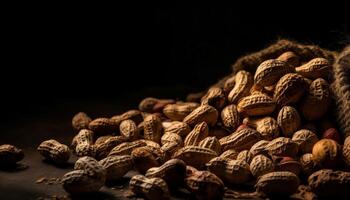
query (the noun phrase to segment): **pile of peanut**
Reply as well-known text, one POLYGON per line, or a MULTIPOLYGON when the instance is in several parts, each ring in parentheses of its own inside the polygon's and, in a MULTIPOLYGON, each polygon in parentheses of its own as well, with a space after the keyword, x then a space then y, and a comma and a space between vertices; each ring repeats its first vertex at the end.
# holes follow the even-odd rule
MULTIPOLYGON (((57 164, 63 164, 68 161, 72 150, 79 158, 75 163, 74 170, 64 175, 62 179, 63 188, 70 194, 79 194, 97 191, 108 181, 116 181, 132 170, 136 170, 140 173, 130 179, 129 188, 135 195, 150 199, 168 199, 172 192, 185 187, 196 199, 222 199, 227 190, 242 186, 254 189, 256 194, 262 197, 279 196, 289 196, 297 193, 301 186, 309 188, 312 193, 321 197, 349 195, 350 191, 350 153, 350 137, 342 139, 331 119, 332 92, 328 78, 332 69, 330 62, 323 58, 315 58, 305 63, 300 63, 299 57, 292 52, 285 52, 277 58, 264 61, 259 65, 254 73, 242 70, 231 77, 222 85, 216 84, 203 93, 189 95, 186 102, 169 99, 146 98, 140 102, 138 110, 130 110, 122 114, 106 118, 91 119, 87 114, 80 112, 73 117, 72 125, 79 132, 74 138, 70 147, 55 140, 44 141, 37 149, 47 159, 57 164)), ((0 150, 0 163, 4 151, 0 150)))

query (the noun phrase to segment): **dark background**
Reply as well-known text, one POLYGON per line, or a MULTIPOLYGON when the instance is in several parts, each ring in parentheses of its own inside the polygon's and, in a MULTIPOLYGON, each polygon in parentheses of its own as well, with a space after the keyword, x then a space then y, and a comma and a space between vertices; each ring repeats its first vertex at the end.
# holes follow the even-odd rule
MULTIPOLYGON (((230 65, 240 56, 264 47, 280 38, 288 38, 303 42, 312 43, 334 50, 342 49, 349 40, 349 21, 346 17, 345 5, 326 4, 321 8, 294 2, 287 4, 276 4, 263 7, 254 2, 238 3, 215 9, 213 5, 192 7, 187 5, 156 6, 152 5, 119 5, 102 7, 91 5, 87 8, 83 5, 68 7, 53 6, 43 9, 39 7, 28 9, 24 6, 11 8, 2 21, 2 69, 0 82, 3 122, 25 116, 29 118, 43 112, 49 112, 50 108, 64 105, 98 101, 112 101, 126 98, 134 108, 137 102, 145 96, 155 95, 161 97, 182 98, 187 92, 200 90, 215 82, 230 71, 230 65)), ((74 107, 79 111, 89 106, 74 107)))

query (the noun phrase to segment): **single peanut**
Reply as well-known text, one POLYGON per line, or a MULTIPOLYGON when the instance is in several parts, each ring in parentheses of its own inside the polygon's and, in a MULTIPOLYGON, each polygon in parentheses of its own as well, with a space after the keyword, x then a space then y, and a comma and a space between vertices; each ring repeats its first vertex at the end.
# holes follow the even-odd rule
POLYGON ((338 165, 341 159, 341 148, 339 144, 333 140, 329 139, 322 139, 315 143, 312 150, 313 157, 316 163, 321 165, 323 167, 332 168, 338 165))
POLYGON ((245 128, 231 134, 231 135, 221 138, 219 141, 221 145, 223 151, 230 149, 235 149, 233 150, 239 151, 247 149, 250 149, 254 144, 262 139, 261 135, 256 130, 249 128, 245 128))
POLYGON ((119 131, 121 135, 127 138, 131 141, 132 141, 136 140, 140 138, 139 131, 139 130, 135 122, 129 119, 121 122, 119 127, 119 131))
POLYGON ((249 95, 250 88, 253 86, 254 82, 253 77, 249 72, 242 70, 241 69, 235 76, 235 85, 228 95, 228 101, 231 103, 236 103, 242 98, 248 95, 249 95))
POLYGON ((243 120, 243 124, 244 124, 250 127, 254 128, 261 134, 262 138, 266 140, 270 140, 274 139, 279 136, 280 130, 277 121, 273 118, 272 117, 268 117, 256 118, 248 117, 243 120))
POLYGON ((206 122, 202 122, 197 124, 196 124, 193 129, 186 137, 184 141, 184 146, 188 146, 193 145, 195 146, 199 144, 199 142, 208 136, 209 131, 208 126, 206 122))
POLYGON ((47 140, 43 142, 39 145, 37 149, 39 152, 46 160, 51 161, 56 164, 63 164, 67 162, 70 156, 70 152, 69 147, 63 144, 62 144, 55 140, 51 139, 52 140, 47 140))
POLYGON ((316 134, 306 129, 301 129, 293 134, 292 140, 295 142, 299 145, 299 152, 301 152, 303 154, 307 153, 311 153, 314 145, 318 140, 318 138, 316 134))
POLYGON ((132 170, 134 165, 132 157, 128 155, 124 155, 122 156, 109 156, 99 161, 99 164, 105 169, 106 173, 106 179, 109 180, 117 180, 123 177, 128 171, 132 170))
POLYGON ((268 196, 272 196, 279 195, 288 196, 296 192, 298 188, 300 182, 298 177, 293 173, 285 171, 281 172, 271 172, 264 175, 259 178, 255 186, 258 192, 262 192, 268 196))
POLYGON ((277 59, 278 60, 284 61, 285 62, 289 65, 293 67, 295 67, 299 66, 300 62, 300 57, 293 52, 292 51, 288 51, 280 55, 277 59))
POLYGON ((199 169, 203 168, 208 161, 215 157, 217 157, 217 153, 214 151, 210 149, 200 147, 196 146, 185 146, 174 153, 173 158, 177 158, 182 160, 188 165, 190 165, 199 169))
POLYGON ((74 116, 72 119, 72 124, 73 128, 77 130, 86 129, 88 128, 90 121, 91 123, 91 119, 86 113, 82 112, 80 112, 75 115, 74 116))
POLYGON ((271 141, 270 142, 267 146, 266 144, 266 149, 267 149, 270 155, 279 156, 287 156, 294 157, 297 155, 298 151, 298 144, 293 141, 289 138, 281 137, 279 137, 271 141))
POLYGON ((249 150, 251 154, 253 157, 261 154, 269 156, 268 155, 268 151, 266 147, 269 143, 270 142, 266 140, 262 140, 257 142, 249 149, 251 150, 249 150))
POLYGON ((222 110, 221 115, 221 119, 225 127, 232 131, 236 129, 240 124, 240 120, 239 113, 238 113, 236 105, 232 104, 227 106, 222 110))
POLYGON ((77 156, 81 157, 84 156, 89 156, 94 157, 95 155, 95 149, 93 144, 93 140, 94 134, 91 130, 85 129, 81 129, 75 138, 76 142, 75 152, 77 156))
POLYGON ((263 155, 258 155, 254 157, 250 163, 250 170, 251 172, 254 177, 259 177, 263 175, 274 171, 274 164, 271 159, 263 155))
POLYGON ((213 173, 226 182, 236 184, 241 184, 246 182, 251 178, 251 174, 249 169, 249 165, 244 161, 238 160, 232 160, 225 158, 220 157, 216 157, 209 161, 206 165, 209 171, 213 173))
POLYGON ((209 105, 202 105, 200 106, 194 110, 188 115, 183 119, 183 122, 187 123, 188 125, 192 127, 197 124, 202 122, 206 122, 209 125, 214 126, 217 121, 218 117, 218 111, 213 107, 209 105))
POLYGON ((95 149, 95 158, 99 160, 100 160, 108 156, 108 155, 114 147, 115 147, 127 141, 127 140, 128 139, 123 136, 111 136, 103 140, 97 141, 96 141, 94 145, 95 149))
POLYGON ((239 100, 237 107, 238 112, 241 114, 249 116, 253 116, 266 115, 271 114, 274 110, 276 106, 276 104, 274 100, 268 96, 264 94, 258 93, 260 94, 255 94, 248 96, 245 97, 239 100))
POLYGON ((290 106, 285 106, 283 107, 282 107, 278 114, 277 121, 278 124, 281 129, 282 133, 285 137, 292 137, 293 133, 298 130, 301 124, 300 115, 299 117, 298 111, 294 108, 290 106))
POLYGON ((264 61, 260 64, 256 70, 254 77, 254 83, 263 86, 269 86, 274 84, 284 75, 288 73, 292 73, 296 71, 295 70, 294 67, 281 60, 277 59, 272 59, 264 61))
POLYGON ((0 145, 0 165, 3 166, 10 166, 14 165, 25 157, 23 151, 15 146, 8 144, 2 144, 4 145, 0 145))
POLYGON ((330 62, 327 59, 323 58, 315 58, 311 60, 303 65, 302 66, 296 67, 296 72, 301 75, 307 78, 314 79, 321 78, 325 78, 329 77, 331 70, 331 66, 330 62))
POLYGON ((112 149, 108 155, 108 156, 117 155, 130 155, 133 150, 134 149, 139 147, 146 146, 146 143, 144 141, 138 140, 137 141, 131 142, 125 142, 116 146, 112 149))
POLYGON ((175 133, 171 133, 171 132, 169 133, 165 133, 161 138, 161 144, 163 145, 170 142, 174 142, 180 144, 178 145, 183 145, 183 142, 181 136, 175 133))
POLYGON ((203 148, 207 148, 212 150, 215 151, 219 156, 221 152, 221 146, 219 140, 214 136, 210 137, 207 137, 203 139, 203 140, 199 142, 198 146, 203 148))
POLYGON ((162 122, 160 118, 156 115, 153 114, 148 116, 144 119, 144 137, 145 139, 154 141, 158 143, 160 143, 161 138, 163 129, 162 128, 162 122))
POLYGON ((238 155, 238 152, 232 149, 230 149, 225 151, 219 156, 226 159, 236 160, 238 155))
POLYGON ((97 118, 90 122, 88 128, 98 135, 102 135, 111 134, 117 131, 117 129, 113 121, 108 118, 97 118))
POLYGON ((315 161, 312 153, 308 153, 303 155, 302 155, 299 160, 301 165, 302 171, 306 176, 308 176, 314 172, 320 169, 320 165, 317 163, 315 161))
POLYGON ((169 119, 177 121, 181 121, 195 109, 200 105, 198 103, 190 102, 185 102, 187 103, 182 103, 170 104, 164 107, 163 112, 169 119))
POLYGON ((175 122, 171 122, 171 124, 169 126, 165 127, 163 125, 164 129, 164 133, 173 133, 177 134, 183 138, 185 138, 191 130, 191 129, 186 123, 182 122, 174 121, 175 122))
POLYGON ((129 185, 131 191, 135 193, 135 194, 150 200, 158 200, 169 199, 170 197, 168 186, 164 180, 160 178, 148 178, 144 176, 140 175, 136 175, 131 178, 129 185))

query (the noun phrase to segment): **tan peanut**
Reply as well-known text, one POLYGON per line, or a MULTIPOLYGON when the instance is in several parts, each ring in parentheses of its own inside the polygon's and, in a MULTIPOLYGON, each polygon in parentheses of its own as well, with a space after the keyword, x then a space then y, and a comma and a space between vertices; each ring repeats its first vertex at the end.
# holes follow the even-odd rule
POLYGON ((268 149, 267 151, 266 147, 269 143, 270 142, 266 140, 262 140, 257 142, 249 149, 251 150, 249 150, 251 154, 253 157, 261 154, 266 155, 268 155, 268 149))
POLYGON ((299 152, 301 152, 303 154, 307 153, 311 153, 314 145, 318 140, 318 138, 316 134, 309 130, 305 129, 301 129, 293 134, 292 140, 295 142, 299 145, 299 152))
POLYGON ((219 140, 214 136, 210 136, 212 137, 207 137, 203 139, 203 140, 199 142, 198 146, 204 148, 206 148, 210 149, 214 151, 219 155, 220 155, 221 151, 221 146, 219 140))
POLYGON ((86 113, 82 112, 80 112, 75 115, 74 116, 72 119, 72 124, 73 128, 77 130, 86 129, 88 128, 90 121, 91 123, 91 119, 86 113))
POLYGON ((119 127, 120 123, 125 120, 131 120, 137 124, 141 123, 143 120, 143 116, 141 111, 137 110, 130 110, 120 115, 116 115, 110 118, 110 119, 116 127, 119 127))
POLYGON ((298 151, 298 144, 293 141, 289 138, 281 137, 279 137, 271 141, 270 142, 267 146, 266 144, 266 149, 267 149, 270 155, 279 156, 285 156, 294 157, 297 155, 298 151))
POLYGON ((51 139, 52 140, 47 140, 43 142, 39 145, 37 149, 40 154, 47 160, 52 162, 56 164, 63 164, 67 162, 70 156, 70 152, 69 147, 63 144, 62 144, 55 140, 51 139))
POLYGON ((262 139, 260 133, 259 134, 256 130, 249 128, 244 128, 240 130, 235 132, 228 136, 221 138, 219 141, 221 145, 223 151, 230 149, 235 149, 233 150, 239 151, 243 150, 250 149, 254 144, 262 139))
POLYGON ((294 103, 296 103, 301 97, 306 89, 307 86, 305 81, 303 77, 302 76, 295 73, 290 73, 285 75, 277 82, 273 97, 277 104, 281 107, 294 103))
POLYGON ((95 149, 93 144, 93 140, 94 134, 91 130, 85 129, 81 129, 75 138, 76 142, 75 152, 77 156, 81 157, 84 156, 89 156, 94 157, 95 155, 95 149))
POLYGON ((183 122, 187 123, 188 125, 192 127, 199 123, 204 122, 211 126, 214 126, 217 121, 218 117, 218 111, 213 107, 209 105, 202 105, 200 106, 192 111, 192 112, 183 119, 183 122))
POLYGON ((135 122, 131 120, 125 120, 121 122, 119 127, 119 131, 121 135, 127 138, 131 141, 133 141, 139 139, 140 135, 139 134, 139 130, 135 122))
POLYGON ((97 118, 90 122, 88 127, 89 127, 90 131, 91 130, 95 133, 99 135, 102 135, 111 134, 117 131, 117 129, 113 121, 108 118, 97 118))
POLYGON ((213 158, 218 156, 216 152, 210 149, 200 147, 196 146, 185 146, 174 153, 173 158, 177 158, 182 160, 188 165, 195 167, 199 169, 204 168, 206 163, 213 158))
POLYGON ((250 163, 250 170, 253 176, 255 177, 259 177, 263 175, 274 171, 274 164, 271 159, 263 155, 258 155, 254 157, 250 163))
POLYGON ((138 140, 137 141, 131 142, 125 142, 116 146, 112 149, 108 155, 108 156, 117 155, 130 155, 133 150, 134 149, 139 147, 146 146, 146 143, 144 141, 138 140))
POLYGON ((284 75, 288 73, 292 73, 296 71, 295 70, 294 67, 281 60, 277 59, 270 59, 261 63, 258 67, 256 71, 254 77, 254 83, 263 86, 269 86, 274 84, 284 75))
POLYGON ((255 94, 248 96, 247 96, 239 100, 237 107, 238 112, 241 114, 249 116, 253 116, 266 115, 271 114, 274 110, 276 106, 276 104, 274 100, 268 96, 264 94, 260 93, 256 94, 255 94))
POLYGON ((143 142, 147 145, 145 146, 148 146, 156 148, 160 148, 161 147, 160 144, 155 142, 151 140, 150 140, 141 139, 137 141, 143 142))
POLYGON ((177 134, 183 138, 185 138, 191 130, 191 129, 187 124, 183 122, 179 122, 175 121, 176 122, 172 122, 168 127, 164 127, 164 133, 173 133, 177 134))
POLYGON ((161 144, 163 145, 170 142, 174 142, 180 144, 178 145, 183 145, 183 142, 181 136, 175 133, 171 133, 171 132, 169 133, 165 133, 161 138, 161 144))
POLYGON ((289 65, 293 67, 295 67, 299 66, 300 62, 300 60, 299 56, 295 54, 295 53, 291 51, 286 51, 288 52, 285 52, 278 57, 277 60, 280 60, 285 62, 289 65))
POLYGON ((166 105, 175 103, 176 102, 172 99, 159 99, 151 97, 149 97, 142 100, 139 105, 139 110, 143 112, 151 113, 162 112, 163 109, 166 105))
POLYGON ((306 96, 301 103, 300 110, 305 119, 310 120, 315 120, 319 119, 323 116, 324 116, 328 109, 331 102, 330 86, 329 85, 324 79, 318 78, 312 82, 309 88, 308 92, 306 96))
POLYGON ((251 174, 249 169, 249 165, 244 161, 238 160, 232 160, 225 158, 227 159, 220 157, 216 157, 209 161, 206 165, 209 171, 213 173, 226 182, 236 184, 241 184, 246 182, 251 178, 251 174))
POLYGON ((0 145, 0 165, 5 166, 9 166, 14 165, 25 157, 23 151, 15 146, 8 144, 2 144, 4 145, 0 145))
POLYGON ((243 120, 243 124, 256 129, 261 135, 263 139, 267 140, 271 140, 279 136, 280 131, 279 128, 277 121, 273 118, 272 117, 268 117, 256 118, 248 117, 243 120))
POLYGON ((146 177, 151 178, 157 177, 162 179, 165 180, 170 187, 177 187, 183 183, 186 175, 186 166, 185 162, 179 159, 171 159, 169 160, 159 167, 155 167, 148 169, 145 175, 146 177))
POLYGON ((237 160, 241 160, 244 161, 248 164, 250 164, 253 157, 253 156, 249 150, 244 150, 240 152, 239 153, 237 156, 237 160))
POLYGON ((142 146, 144 147, 139 147, 134 149, 131 153, 132 158, 134 162, 134 166, 141 174, 145 174, 147 170, 153 167, 157 167, 161 165, 164 161, 165 157, 164 153, 160 148, 156 148, 148 146, 142 146))
POLYGON ((202 122, 197 124, 196 124, 193 129, 186 137, 184 141, 184 146, 188 146, 193 145, 195 146, 199 144, 199 142, 208 136, 209 130, 208 126, 206 122, 202 122))
POLYGON ((165 155, 165 160, 168 160, 172 158, 174 153, 179 150, 179 149, 183 147, 181 144, 174 142, 169 142, 165 144, 161 147, 162 152, 163 151, 165 155))
POLYGON ((312 151, 313 157, 315 162, 323 167, 330 168, 332 168, 338 165, 341 159, 341 148, 339 144, 333 140, 331 139, 322 139, 320 140, 314 144, 312 151))
POLYGON ((221 110, 225 105, 226 97, 224 92, 222 88, 218 87, 211 87, 207 92, 201 99, 201 104, 204 105, 202 104, 210 105, 214 107, 219 110, 221 110))
POLYGON ((271 172, 264 175, 259 178, 255 186, 258 192, 262 192, 268 196, 280 196, 278 195, 288 196, 296 192, 298 188, 300 182, 298 177, 293 173, 285 171, 283 172, 271 172))
POLYGON ((69 172, 64 175, 62 179, 63 189, 64 187, 65 191, 71 194, 76 194, 96 192, 104 185, 106 178, 106 173, 103 167, 94 159, 90 157, 85 156, 77 160, 74 167, 74 171, 69 172))
POLYGON ((253 86, 254 82, 253 77, 249 72, 242 70, 241 69, 235 76, 235 85, 228 95, 228 101, 231 103, 236 103, 242 98, 248 95, 249 95, 250 88, 253 86))
POLYGON ((350 172, 339 171, 335 171, 328 169, 324 169, 317 171, 310 175, 308 179, 308 183, 314 193, 315 192, 319 197, 324 198, 332 198, 336 196, 339 197, 345 198, 345 199, 350 197, 350 189, 349 191, 350 183, 350 172))
MULTIPOLYGON (((224 183, 214 174, 208 171, 198 171, 193 168, 191 170, 187 170, 187 171, 191 171, 186 178, 185 181, 186 188, 193 194, 194 194, 196 199, 203 200, 209 200, 222 199, 222 198, 224 194, 224 183)), ((189 169, 189 167, 186 168, 189 169)))
POLYGON ((144 176, 140 175, 136 175, 132 177, 130 181, 129 186, 132 192, 136 193, 135 194, 150 200, 158 200, 169 199, 170 195, 169 190, 167 184, 163 179, 159 178, 148 178, 144 176))
POLYGON ((121 178, 129 171, 133 169, 133 160, 131 156, 127 155, 122 155, 124 156, 109 156, 99 161, 99 164, 105 169, 106 173, 106 180, 117 180, 121 178))
POLYGON ((236 160, 238 155, 238 152, 232 149, 230 149, 225 151, 218 157, 221 157, 227 159, 236 160))
POLYGON ((187 103, 182 103, 170 104, 164 107, 163 112, 169 119, 177 121, 181 121, 195 109, 200 105, 198 103, 190 102, 185 102, 187 103))
POLYGON ((349 136, 347 137, 346 137, 344 142, 342 151, 343 157, 343 159, 346 165, 347 164, 349 167, 350 165, 350 136, 349 136))
POLYGON ((301 124, 301 120, 297 110, 294 108, 290 106, 285 106, 281 108, 278 114, 277 121, 278 124, 281 129, 282 133, 285 137, 292 137, 293 133, 298 130, 301 124))
POLYGON ((107 157, 113 148, 127 141, 127 140, 128 139, 123 136, 111 136, 109 137, 108 137, 102 141, 103 140, 97 141, 96 141, 94 145, 95 149, 95 158, 99 160, 104 158, 107 157))
POLYGON ((221 119, 225 127, 232 131, 236 129, 240 124, 240 120, 239 113, 238 113, 236 105, 232 104, 227 106, 222 110, 221 115, 221 119))
POLYGON ((296 72, 301 75, 305 77, 310 79, 325 78, 329 77, 331 70, 331 65, 329 61, 327 59, 323 58, 315 58, 313 59, 301 66, 297 67, 296 68, 296 72))
POLYGON ((156 115, 153 114, 148 116, 144 119, 144 137, 145 139, 154 141, 158 143, 160 143, 161 138, 163 129, 162 128, 162 122, 160 118, 156 115))

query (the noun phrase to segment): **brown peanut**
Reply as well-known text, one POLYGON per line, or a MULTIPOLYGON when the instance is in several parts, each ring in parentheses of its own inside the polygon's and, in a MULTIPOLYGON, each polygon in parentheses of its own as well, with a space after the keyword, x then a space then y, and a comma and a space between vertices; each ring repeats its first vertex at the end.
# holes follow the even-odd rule
POLYGON ((300 60, 299 56, 295 54, 295 53, 291 51, 288 51, 280 55, 277 59, 278 60, 284 61, 285 62, 289 65, 293 67, 295 67, 299 66, 300 62, 300 60))
POLYGON ((43 142, 39 145, 37 149, 38 151, 46 160, 51 161, 56 164, 63 164, 67 162, 70 156, 70 152, 69 147, 63 144, 62 144, 55 140, 51 139, 52 140, 47 140, 43 142))
POLYGON ((221 152, 221 146, 219 140, 214 136, 210 137, 207 137, 203 139, 203 140, 199 142, 198 146, 203 148, 207 148, 212 150, 216 152, 219 155, 221 152))
POLYGON ((248 117, 243 120, 243 124, 244 124, 250 127, 254 128, 261 134, 262 138, 266 140, 270 140, 274 139, 279 136, 280 131, 279 128, 277 121, 274 118, 270 117, 254 118, 248 117))
POLYGON ((188 125, 192 127, 199 123, 204 122, 211 126, 214 126, 217 121, 218 117, 218 111, 213 107, 209 105, 202 105, 200 106, 194 110, 188 115, 183 119, 183 122, 187 123, 188 125))
POLYGON ((236 160, 238 155, 238 152, 232 149, 230 149, 225 151, 219 156, 226 159, 236 160))
POLYGON ((213 173, 226 182, 236 184, 241 184, 246 182, 251 178, 251 174, 249 169, 249 165, 244 161, 240 160, 232 160, 225 158, 220 157, 216 157, 209 161, 206 165, 209 171, 213 173))
POLYGON ((122 155, 124 156, 109 156, 99 161, 99 164, 105 169, 106 173, 106 180, 117 180, 121 178, 129 171, 133 169, 133 160, 131 156, 127 155, 122 155))
POLYGON ((152 113, 162 112, 162 111, 166 105, 175 103, 176 102, 172 99, 159 99, 151 97, 149 97, 142 100, 139 105, 139 110, 143 112, 152 113))
POLYGON ((306 89, 307 86, 305 81, 303 77, 302 76, 295 73, 290 73, 285 75, 277 82, 273 97, 277 104, 281 107, 294 103, 296 103, 301 97, 306 89))
POLYGON ((121 135, 127 138, 131 141, 133 141, 139 139, 140 135, 139 134, 139 130, 135 122, 131 120, 125 120, 121 122, 119 127, 119 131, 121 135))
POLYGON ((156 115, 153 114, 148 116, 144 119, 144 138, 148 140, 151 140, 155 142, 160 143, 161 138, 163 129, 162 128, 162 122, 160 118, 156 115))
POLYGON ((343 159, 345 163, 349 166, 350 166, 350 136, 347 136, 349 137, 345 137, 347 138, 345 139, 342 151, 343 155, 343 159))
POLYGON ((268 155, 268 151, 266 147, 269 143, 270 142, 266 140, 262 140, 257 142, 249 149, 251 150, 249 150, 251 154, 253 157, 261 154, 266 155, 268 155))
POLYGON ((73 128, 77 130, 86 129, 88 128, 90 121, 91 123, 91 119, 86 113, 82 112, 80 112, 75 115, 74 116, 72 119, 72 124, 73 128))
POLYGON ((331 102, 330 90, 329 85, 324 79, 318 78, 312 82, 309 88, 307 95, 303 100, 301 103, 300 110, 305 119, 310 120, 315 120, 319 119, 323 116, 324 116, 328 109, 331 102))
POLYGON ((197 103, 192 102, 188 102, 186 103, 182 103, 170 104, 164 107, 163 112, 169 119, 177 121, 181 121, 195 109, 200 105, 197 103))
POLYGON ((238 112, 241 114, 249 116, 253 116, 266 115, 271 114, 274 110, 276 106, 276 104, 273 99, 268 96, 264 94, 258 93, 259 94, 255 94, 248 96, 247 96, 239 100, 237 107, 238 112))
POLYGON ((183 142, 181 136, 175 133, 165 133, 161 138, 161 144, 164 145, 167 143, 172 142, 178 143, 179 145, 183 145, 183 142))
POLYGON ((103 140, 97 141, 96 141, 94 145, 95 149, 95 158, 99 160, 104 158, 108 156, 112 149, 118 145, 119 145, 127 141, 127 137, 126 139, 124 136, 111 136, 103 140))
POLYGON ((232 131, 236 129, 240 124, 240 119, 239 114, 237 110, 237 108, 234 104, 230 104, 232 105, 227 106, 222 110, 221 115, 221 119, 225 127, 232 131))
POLYGON ((244 161, 248 164, 250 164, 253 157, 253 156, 249 150, 244 150, 240 152, 239 153, 237 156, 237 160, 241 160, 244 161))
POLYGON ((313 157, 313 154, 309 153, 302 155, 299 160, 302 168, 303 173, 307 176, 308 176, 314 172, 320 169, 320 165, 316 163, 313 157))
POLYGON ((179 122, 175 121, 177 122, 172 122, 168 127, 164 127, 164 133, 173 133, 177 134, 183 138, 185 138, 191 130, 191 129, 186 123, 182 122, 179 122))
POLYGON ((278 124, 281 129, 282 132, 285 137, 292 137, 293 133, 298 130, 301 124, 300 115, 299 117, 298 111, 294 108, 290 106, 285 106, 283 107, 282 107, 278 114, 277 121, 278 124))
POLYGON ((228 101, 231 103, 236 103, 242 98, 248 95, 249 95, 250 88, 253 86, 254 82, 253 77, 249 72, 242 70, 241 69, 235 76, 235 85, 228 95, 228 101))
POLYGON ((316 193, 319 197, 324 198, 329 198, 340 197, 345 199, 350 197, 350 189, 349 191, 350 183, 350 172, 339 171, 335 171, 328 169, 323 169, 316 172, 309 176, 308 181, 310 187, 311 187, 312 191, 316 193))
POLYGON ((166 181, 169 186, 172 187, 181 185, 184 181, 186 174, 186 164, 182 160, 176 159, 171 159, 169 160, 159 167, 155 167, 148 169, 145 176, 149 178, 153 178, 156 177, 161 178, 166 181))
POLYGON ((263 175, 274 171, 274 164, 271 159, 263 155, 258 155, 254 157, 250 163, 250 170, 253 176, 255 177, 259 177, 263 175))
POLYGON ((156 148, 148 146, 142 146, 144 147, 139 147, 134 149, 131 153, 132 158, 134 162, 134 166, 141 174, 145 174, 147 170, 153 167, 157 167, 161 165, 164 161, 165 157, 164 153, 160 148, 156 148))
POLYGON ((193 130, 187 135, 184 141, 184 146, 188 146, 193 145, 195 146, 199 144, 199 142, 208 136, 209 131, 208 126, 206 122, 201 122, 194 126, 193 130))
POLYGON ((279 59, 272 59, 264 61, 260 64, 256 70, 254 78, 255 85, 256 84, 263 86, 269 86, 274 84, 284 75, 288 73, 291 73, 296 72, 295 71, 294 67, 279 59))
POLYGON ((293 173, 285 171, 281 172, 271 172, 264 175, 259 178, 256 185, 255 186, 258 192, 261 192, 269 196, 279 195, 288 196, 296 192, 298 188, 300 182, 298 177, 293 173))
POLYGON ((166 183, 163 179, 159 178, 148 178, 144 176, 140 175, 136 175, 131 178, 129 185, 131 191, 138 195, 150 200, 158 200, 169 199, 170 196, 168 187, 166 183))
POLYGON ((196 146, 185 146, 174 153, 173 158, 177 158, 182 160, 188 165, 195 167, 199 169, 203 168, 208 161, 215 157, 217 157, 217 153, 214 151, 210 149, 200 147, 196 146))
POLYGON ((313 59, 301 66, 297 67, 296 68, 296 72, 301 75, 307 78, 312 79, 322 78, 326 78, 329 76, 331 69, 331 65, 329 61, 327 59, 323 58, 315 58, 313 59))
POLYGON ((104 135, 113 133, 117 131, 117 129, 113 121, 108 118, 97 118, 90 122, 88 127, 89 127, 90 131, 91 130, 95 133, 99 135, 104 135))
POLYGON ((3 166, 9 166, 14 165, 18 162, 24 158, 24 154, 22 150, 12 145, 8 144, 2 144, 4 145, 0 145, 0 165, 3 166))
POLYGON ((295 142, 299 145, 299 152, 301 152, 303 154, 307 153, 311 153, 314 145, 318 140, 317 135, 311 131, 306 129, 301 129, 293 134, 292 140, 295 142))
POLYGON ((230 149, 235 149, 233 150, 239 151, 243 150, 250 149, 254 144, 262 139, 260 134, 255 130, 250 128, 245 128, 231 134, 231 135, 221 138, 219 141, 221 145, 223 151, 230 149))
POLYGON ((146 146, 146 143, 144 141, 138 140, 137 141, 131 142, 125 142, 116 146, 112 149, 108 155, 108 156, 119 155, 130 155, 133 150, 134 149, 139 147, 146 146))
MULTIPOLYGON (((222 198, 224 194, 224 185, 220 178, 219 178, 214 174, 208 171, 198 171, 193 168, 191 169, 193 170, 186 170, 191 172, 192 173, 188 173, 188 175, 185 180, 186 188, 193 194, 194 194, 196 199, 201 200, 207 200, 222 199, 222 198)), ((188 166, 187 169, 189 168, 188 166)))
POLYGON ((75 152, 77 156, 81 157, 84 156, 89 156, 94 157, 95 155, 95 149, 93 144, 93 140, 94 134, 91 130, 85 129, 81 129, 75 138, 76 142, 75 152))
POLYGON ((285 156, 294 157, 297 155, 298 151, 298 144, 293 141, 289 138, 281 137, 279 137, 271 141, 270 142, 267 146, 266 144, 266 149, 267 149, 270 155, 279 156, 285 156))
POLYGON ((106 179, 106 173, 103 167, 94 159, 90 157, 85 156, 77 160, 74 167, 74 171, 69 172, 64 175, 62 179, 63 187, 67 193, 74 194, 89 193, 98 191, 104 184, 106 179))

